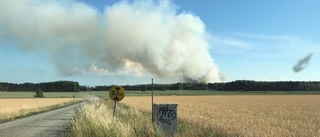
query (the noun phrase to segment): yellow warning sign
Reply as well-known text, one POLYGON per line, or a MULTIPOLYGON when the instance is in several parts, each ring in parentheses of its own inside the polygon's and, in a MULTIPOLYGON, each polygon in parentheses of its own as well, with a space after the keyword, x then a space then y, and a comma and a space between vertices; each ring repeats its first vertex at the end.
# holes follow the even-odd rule
POLYGON ((109 91, 109 97, 114 101, 120 101, 124 98, 125 94, 125 89, 123 87, 119 86, 116 86, 112 87, 109 91))

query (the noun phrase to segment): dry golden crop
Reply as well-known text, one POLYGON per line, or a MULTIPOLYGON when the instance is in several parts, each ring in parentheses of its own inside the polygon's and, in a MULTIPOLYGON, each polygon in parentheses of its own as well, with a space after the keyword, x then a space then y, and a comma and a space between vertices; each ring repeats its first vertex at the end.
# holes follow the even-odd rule
POLYGON ((97 100, 85 103, 84 104, 81 110, 77 112, 77 115, 74 121, 70 131, 67 135, 67 137, 89 137, 87 136, 94 137, 145 137, 152 136, 163 137, 162 133, 155 130, 152 125, 151 119, 145 117, 141 112, 134 108, 129 108, 121 104, 117 105, 117 111, 114 117, 113 114, 113 101, 109 100, 108 101, 102 100, 97 100))
MULTIPOLYGON (((154 99, 156 103, 167 102, 165 103, 173 102, 178 104, 178 118, 192 123, 199 124, 212 128, 212 130, 220 130, 228 135, 235 136, 320 136, 320 95, 228 95, 224 96, 156 96, 154 99)), ((125 97, 121 102, 142 110, 151 111, 151 98, 146 96, 142 97, 125 97)))
POLYGON ((73 98, 36 98, 32 99, 0 99, 0 121, 6 121, 12 119, 16 117, 28 115, 30 113, 32 113, 42 111, 48 109, 53 106, 57 106, 62 105, 65 103, 72 102, 73 100, 73 98))

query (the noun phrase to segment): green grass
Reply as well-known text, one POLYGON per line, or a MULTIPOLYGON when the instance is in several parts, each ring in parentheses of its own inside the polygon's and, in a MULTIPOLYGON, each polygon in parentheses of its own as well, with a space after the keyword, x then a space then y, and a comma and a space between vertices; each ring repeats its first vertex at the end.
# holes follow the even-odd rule
POLYGON ((29 98, 34 97, 35 93, 35 92, 30 93, 32 92, 0 92, 0 98, 29 98))
MULTIPOLYGON (((297 94, 320 94, 320 91, 223 91, 203 90, 168 90, 164 91, 154 91, 154 95, 157 96, 187 96, 208 95, 281 95, 281 94, 285 95, 292 94, 292 95, 297 94)), ((74 94, 77 97, 83 97, 87 94, 97 96, 101 98, 106 98, 110 97, 108 91, 91 91, 89 92, 44 92, 44 96, 47 98, 72 98, 74 94)), ((35 92, 0 92, 0 99, 3 98, 34 98, 35 92)), ((126 96, 149 96, 151 95, 151 91, 126 91, 126 96)))
MULTIPOLYGON (((203 90, 167 90, 165 91, 154 91, 154 95, 157 96, 188 96, 207 95, 283 95, 288 95, 293 94, 291 95, 298 94, 320 94, 320 91, 223 91, 203 90)), ((151 91, 126 91, 126 96, 149 96, 151 95, 151 91)), ((84 92, 82 93, 94 95, 99 97, 104 98, 109 97, 109 95, 108 91, 93 91, 89 92, 84 92)))
MULTIPOLYGON (((74 94, 77 98, 81 97, 80 98, 84 96, 85 95, 81 92, 43 92, 44 96, 47 98, 72 98, 74 94)), ((3 99, 6 98, 34 98, 35 92, 0 92, 0 99, 3 98, 3 99)))

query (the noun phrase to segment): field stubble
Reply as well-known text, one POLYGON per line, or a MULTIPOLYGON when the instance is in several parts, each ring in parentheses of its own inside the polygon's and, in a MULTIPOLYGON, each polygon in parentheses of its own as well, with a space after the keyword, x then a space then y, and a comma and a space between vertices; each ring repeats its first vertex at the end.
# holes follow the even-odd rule
MULTIPOLYGON (((211 130, 216 130, 230 136, 320 136, 320 95, 233 95, 231 96, 154 96, 155 103, 172 102, 178 103, 178 119, 197 125, 201 125, 204 127, 210 127, 211 130)), ((144 111, 151 111, 151 98, 144 96, 142 97, 126 97, 120 102, 144 111)))
MULTIPOLYGON (((3 122, 12 120, 16 118, 26 116, 31 114, 40 112, 54 108, 65 106, 65 105, 74 103, 74 99, 72 98, 32 98, 30 99, 0 99, 0 122, 3 122)), ((76 102, 83 100, 78 98, 77 97, 76 102)))

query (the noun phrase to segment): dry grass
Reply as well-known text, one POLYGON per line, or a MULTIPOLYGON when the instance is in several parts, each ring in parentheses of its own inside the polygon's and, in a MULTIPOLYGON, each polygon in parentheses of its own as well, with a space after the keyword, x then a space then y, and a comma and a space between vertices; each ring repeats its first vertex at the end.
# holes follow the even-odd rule
MULTIPOLYGON (((121 103, 117 105, 117 110, 115 118, 112 115, 114 101, 113 103, 110 99, 97 101, 86 102, 80 111, 77 111, 77 115, 72 126, 66 136, 69 137, 86 137, 90 136, 95 137, 165 137, 165 134, 161 132, 162 131, 155 126, 154 127, 151 118, 151 113, 145 112, 128 106, 121 103)), ((197 124, 191 124, 187 122, 179 120, 179 133, 174 136, 181 137, 199 137, 222 136, 226 136, 226 134, 221 132, 212 131, 209 127, 197 124)))
MULTIPOLYGON (((72 98, 35 98, 33 99, 0 99, 0 122, 4 122, 7 121, 20 117, 26 116, 30 114, 43 111, 62 106, 72 103, 75 100, 72 98)), ((81 99, 77 99, 78 102, 81 99)))
POLYGON ((113 102, 109 100, 108 101, 100 100, 88 102, 83 105, 82 109, 77 112, 77 116, 74 120, 74 122, 67 136, 72 137, 132 137, 137 136, 135 137, 164 136, 159 132, 155 131, 152 125, 150 118, 146 118, 141 112, 136 109, 133 109, 121 104, 118 104, 117 109, 116 115, 117 116, 113 117, 113 102))
MULTIPOLYGON (((155 97, 155 102, 161 103, 162 102, 173 102, 178 103, 178 119, 197 125, 201 125, 204 127, 208 127, 212 130, 218 130, 228 136, 320 136, 320 95, 235 95, 231 96, 159 96, 155 97)), ((151 97, 125 97, 121 102, 129 105, 144 111, 151 111, 151 97)))

